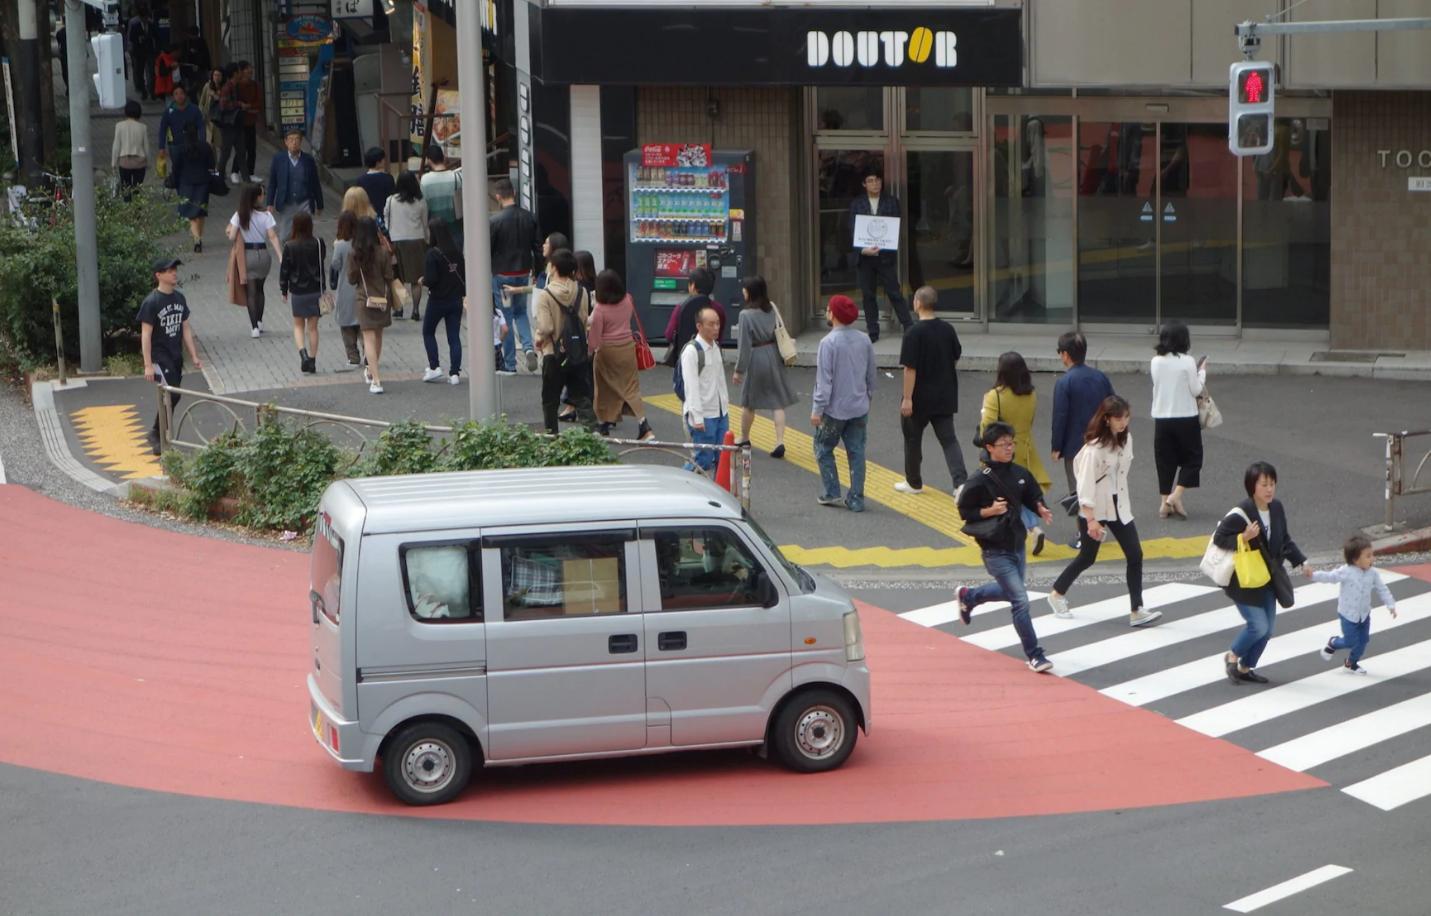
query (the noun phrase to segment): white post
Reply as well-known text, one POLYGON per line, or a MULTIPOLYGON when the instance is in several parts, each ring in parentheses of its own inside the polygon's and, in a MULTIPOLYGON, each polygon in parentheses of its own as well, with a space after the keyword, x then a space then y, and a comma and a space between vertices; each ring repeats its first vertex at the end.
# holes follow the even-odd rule
POLYGON ((102 370, 103 363, 98 278, 96 213, 93 156, 91 148, 90 109, 91 82, 86 57, 87 37, 84 6, 80 0, 65 0, 66 48, 70 78, 68 93, 71 128, 73 196, 78 288, 77 297, 81 372, 97 373, 102 370))
POLYGON ((467 342, 469 374, 469 416, 478 421, 494 419, 499 411, 491 330, 493 311, 486 141, 486 96, 483 77, 482 33, 479 2, 454 3, 457 19, 457 38, 462 148, 464 248, 469 308, 467 342))

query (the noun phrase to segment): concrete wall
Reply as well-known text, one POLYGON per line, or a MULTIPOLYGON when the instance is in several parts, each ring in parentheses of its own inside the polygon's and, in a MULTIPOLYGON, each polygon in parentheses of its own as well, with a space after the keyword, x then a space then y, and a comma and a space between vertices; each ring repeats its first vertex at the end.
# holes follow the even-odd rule
POLYGON ((637 127, 639 143, 684 142, 708 142, 716 149, 753 149, 756 163, 756 270, 766 278, 773 301, 778 304, 793 333, 798 333, 797 321, 809 310, 806 303, 796 303, 795 297, 804 285, 796 275, 800 262, 797 226, 805 220, 797 210, 799 195, 793 176, 800 173, 796 163, 800 97, 798 88, 716 88, 708 91, 704 88, 653 87, 638 90, 637 127), (706 111, 711 98, 719 103, 719 115, 713 122, 706 111))
POLYGON ((1333 97, 1331 275, 1331 344, 1337 348, 1379 348, 1398 352, 1431 348, 1431 192, 1408 192, 1408 176, 1431 176, 1431 92, 1376 92, 1338 92, 1333 97), (1396 151, 1409 151, 1411 166, 1397 165, 1396 151), (1383 163, 1382 150, 1390 150, 1383 163))

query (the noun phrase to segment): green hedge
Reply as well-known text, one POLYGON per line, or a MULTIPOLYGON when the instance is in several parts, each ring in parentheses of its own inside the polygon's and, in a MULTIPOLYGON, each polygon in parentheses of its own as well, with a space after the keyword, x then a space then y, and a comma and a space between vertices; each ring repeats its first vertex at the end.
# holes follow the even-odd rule
POLYGON ((214 505, 227 496, 237 502, 236 522, 252 528, 307 532, 321 497, 330 482, 346 477, 379 476, 432 472, 608 464, 615 461, 604 440, 583 428, 568 429, 555 439, 541 436, 528 427, 503 420, 487 423, 466 422, 455 424, 453 435, 438 442, 415 420, 392 425, 360 455, 337 447, 318 430, 301 428, 288 420, 268 420, 251 433, 232 432, 215 439, 207 448, 187 456, 176 449, 165 454, 164 467, 170 478, 183 490, 180 511, 194 519, 206 519, 214 505))

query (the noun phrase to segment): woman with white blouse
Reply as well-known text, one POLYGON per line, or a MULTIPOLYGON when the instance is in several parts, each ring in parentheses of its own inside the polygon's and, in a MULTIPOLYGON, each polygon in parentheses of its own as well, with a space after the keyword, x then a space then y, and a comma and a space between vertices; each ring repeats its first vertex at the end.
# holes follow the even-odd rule
POLYGON ((1179 322, 1170 322, 1162 328, 1150 369, 1153 392, 1151 416, 1154 420, 1154 455, 1161 498, 1159 518, 1173 516, 1188 518, 1181 498, 1185 490, 1198 487, 1203 460, 1203 445, 1196 398, 1204 391, 1206 357, 1196 361, 1189 355, 1190 337, 1187 326, 1179 322))

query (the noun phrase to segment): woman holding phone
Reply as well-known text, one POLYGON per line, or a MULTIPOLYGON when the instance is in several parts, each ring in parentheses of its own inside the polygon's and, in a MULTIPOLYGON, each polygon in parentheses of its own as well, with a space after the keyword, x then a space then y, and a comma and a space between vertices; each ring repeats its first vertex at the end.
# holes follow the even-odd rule
POLYGON ((1189 355, 1190 337, 1186 324, 1174 321, 1162 327, 1150 368, 1153 393, 1151 415, 1154 420, 1154 455, 1161 498, 1159 518, 1174 516, 1185 519, 1187 515, 1183 502, 1184 491, 1199 487, 1203 456, 1202 433, 1198 415, 1197 398, 1205 387, 1205 357, 1196 361, 1189 355))

